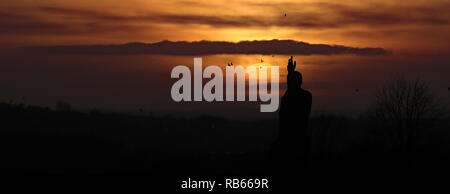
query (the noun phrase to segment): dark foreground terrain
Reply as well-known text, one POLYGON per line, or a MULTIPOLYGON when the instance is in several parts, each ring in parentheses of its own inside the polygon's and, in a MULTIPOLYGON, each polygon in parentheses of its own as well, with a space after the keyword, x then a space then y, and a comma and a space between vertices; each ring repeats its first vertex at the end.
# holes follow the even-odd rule
MULTIPOLYGON (((225 175, 248 176, 254 175, 269 176, 275 173, 277 168, 271 156, 271 147, 277 136, 277 120, 233 121, 219 118, 207 117, 187 118, 157 117, 143 113, 139 115, 104 113, 99 111, 81 112, 63 108, 55 109, 17 104, 0 103, 0 150, 1 154, 0 173, 53 174, 70 173, 68 174, 142 173, 168 175, 225 175)), ((418 129, 414 138, 410 154, 403 153, 392 140, 390 130, 379 127, 365 117, 353 119, 329 115, 320 115, 312 117, 310 125, 312 142, 309 163, 309 175, 450 175, 450 120, 439 120, 425 128, 418 129)))

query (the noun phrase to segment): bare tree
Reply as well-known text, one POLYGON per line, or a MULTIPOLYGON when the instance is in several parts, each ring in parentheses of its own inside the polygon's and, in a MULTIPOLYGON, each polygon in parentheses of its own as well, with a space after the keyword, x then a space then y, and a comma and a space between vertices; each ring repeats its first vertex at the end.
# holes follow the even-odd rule
POLYGON ((383 85, 377 90, 375 95, 376 99, 374 109, 375 117, 387 127, 393 130, 394 136, 397 141, 400 145, 403 151, 408 151, 410 148, 412 139, 415 133, 417 128, 423 124, 425 120, 430 121, 437 119, 443 115, 442 108, 430 92, 428 84, 420 79, 411 80, 407 80, 402 77, 398 77, 383 85))
POLYGON ((58 101, 57 100, 56 105, 55 107, 57 111, 70 111, 71 109, 71 107, 69 103, 62 101, 58 101))

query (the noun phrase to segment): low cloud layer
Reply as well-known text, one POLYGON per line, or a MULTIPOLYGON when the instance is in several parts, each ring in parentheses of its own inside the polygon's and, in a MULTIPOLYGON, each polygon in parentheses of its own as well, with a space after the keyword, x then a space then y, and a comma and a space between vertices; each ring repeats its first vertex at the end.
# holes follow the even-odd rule
POLYGON ((353 54, 358 55, 385 55, 389 52, 382 48, 360 48, 338 45, 316 44, 312 44, 304 42, 291 40, 275 40, 245 41, 238 42, 212 41, 203 41, 191 42, 179 41, 175 42, 169 41, 165 41, 153 43, 132 43, 117 45, 86 45, 64 46, 40 46, 19 48, 20 51, 39 53, 64 54, 79 54, 102 55, 123 55, 146 54, 188 55, 202 55, 225 54, 263 54, 268 55, 272 54, 313 55, 353 54))

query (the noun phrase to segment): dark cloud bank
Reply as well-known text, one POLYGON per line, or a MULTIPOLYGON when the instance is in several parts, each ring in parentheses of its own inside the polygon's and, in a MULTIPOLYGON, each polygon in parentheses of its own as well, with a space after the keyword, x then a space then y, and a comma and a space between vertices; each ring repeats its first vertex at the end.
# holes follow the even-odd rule
POLYGON ((168 41, 164 41, 153 43, 132 43, 117 45, 86 45, 64 46, 40 46, 19 48, 20 51, 39 53, 58 54, 81 54, 104 55, 123 55, 148 54, 186 55, 184 56, 195 55, 232 54, 265 54, 310 55, 316 54, 321 55, 346 54, 365 55, 384 55, 389 52, 382 48, 360 48, 337 45, 317 44, 311 44, 304 42, 289 40, 275 40, 247 41, 242 41, 237 43, 221 41, 206 41, 190 42, 180 41, 176 42, 168 41))

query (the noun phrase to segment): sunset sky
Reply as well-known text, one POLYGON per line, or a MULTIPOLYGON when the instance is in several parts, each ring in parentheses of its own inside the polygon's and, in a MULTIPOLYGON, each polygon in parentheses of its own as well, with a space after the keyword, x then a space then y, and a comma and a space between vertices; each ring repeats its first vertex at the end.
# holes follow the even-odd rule
MULTIPOLYGON (((166 0, 162 1, 150 0, 101 0, 91 1, 69 0, 3 0, 0 6, 0 48, 9 48, 36 46, 122 44, 132 42, 154 43, 164 40, 177 41, 226 41, 235 42, 249 40, 258 40, 287 39, 315 44, 340 45, 351 47, 373 47, 382 48, 392 53, 387 56, 307 56, 296 56, 305 77, 309 79, 309 87, 317 97, 316 105, 323 108, 322 101, 326 104, 327 98, 347 87, 351 90, 356 87, 372 87, 384 81, 393 74, 403 74, 413 77, 419 76, 431 83, 433 88, 442 97, 448 97, 447 88, 449 84, 450 63, 450 2, 445 0, 377 1, 352 0, 348 1, 314 0, 295 1, 275 0, 253 0, 249 1, 227 0, 166 0), (355 87, 348 83, 358 83, 355 87)), ((29 61, 10 57, 2 62, 2 73, 5 80, 1 85, 7 92, 1 98, 28 98, 30 103, 47 104, 57 98, 70 98, 72 103, 81 107, 89 107, 102 99, 101 94, 96 98, 81 95, 84 85, 91 86, 86 91, 96 91, 95 84, 89 83, 77 85, 76 81, 67 81, 74 85, 73 90, 65 95, 42 95, 32 89, 25 88, 47 87, 52 81, 41 79, 42 72, 47 75, 58 75, 63 79, 69 77, 76 79, 89 74, 94 82, 106 82, 97 87, 131 88, 138 87, 135 83, 141 84, 133 73, 142 70, 169 83, 169 69, 160 66, 192 63, 192 57, 169 58, 165 56, 98 57, 54 56, 31 56, 29 61), (112 81, 100 81, 93 78, 101 74, 112 81), (159 64, 144 68, 140 65, 149 59, 148 64, 159 64), (29 76, 24 80, 15 77, 22 73, 29 76), (104 69, 92 71, 86 69, 99 68, 99 63, 104 69), (87 99, 94 99, 93 103, 87 103, 87 99), (95 68, 87 64, 97 64, 95 68), (67 68, 60 68, 63 63, 67 68), (122 82, 116 81, 119 76, 122 82), (5 82, 14 84, 8 86, 5 82)), ((209 60, 223 65, 229 60, 256 63, 260 56, 225 55, 227 56, 214 56, 209 60)), ((268 61, 282 65, 287 61, 287 55, 268 61)), ((367 104, 372 91, 368 91, 358 105, 367 104)), ((52 85, 52 91, 67 87, 59 85, 52 85)), ((340 102, 344 102, 347 95, 342 94, 340 102)), ((128 97, 115 99, 120 102, 128 97)))
POLYGON ((354 46, 372 46, 396 49, 438 51, 449 46, 441 43, 448 40, 450 32, 450 2, 443 0, 396 1, 346 1, 340 2, 327 0, 323 1, 311 0, 298 1, 256 0, 249 1, 227 0, 200 0, 196 1, 182 0, 166 0, 162 1, 144 0, 113 1, 107 0, 90 1, 68 0, 64 1, 52 0, 4 0, 0 6, 1 41, 7 46, 28 45, 80 44, 103 44, 137 42, 154 42, 164 40, 184 40, 188 41, 205 40, 219 40, 230 41, 272 39, 292 39, 315 43, 338 44, 354 46))

